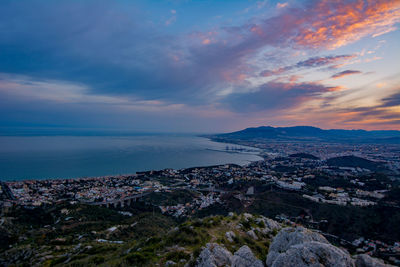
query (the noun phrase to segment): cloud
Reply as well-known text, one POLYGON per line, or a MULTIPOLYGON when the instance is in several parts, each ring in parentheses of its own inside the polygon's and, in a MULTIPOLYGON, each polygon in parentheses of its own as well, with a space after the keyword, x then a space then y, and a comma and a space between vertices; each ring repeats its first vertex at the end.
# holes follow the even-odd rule
POLYGON ((314 57, 312 57, 306 60, 297 62, 296 64, 283 67, 273 70, 265 70, 260 73, 260 76, 267 77, 283 74, 295 69, 306 68, 329 67, 335 67, 341 62, 352 59, 356 57, 356 55, 336 55, 336 56, 314 57))
POLYGON ((364 1, 362 0, 344 2, 324 0, 317 3, 308 15, 310 19, 305 21, 301 25, 298 30, 299 34, 295 39, 296 44, 315 48, 323 46, 330 49, 336 48, 358 40, 366 36, 375 36, 395 30, 394 24, 400 21, 400 2, 396 1, 364 1))
POLYGON ((268 82, 258 87, 257 91, 242 93, 237 93, 229 95, 223 102, 230 109, 236 112, 240 112, 249 113, 270 110, 283 110, 287 108, 292 108, 299 104, 311 98, 320 96, 323 93, 338 89, 335 87, 328 87, 321 84, 308 82, 298 83, 268 82))
POLYGON ((336 79, 344 77, 350 75, 356 74, 360 74, 362 73, 361 71, 353 70, 344 70, 346 71, 342 71, 331 76, 331 78, 336 79))
POLYGON ((278 9, 287 7, 288 5, 288 3, 287 2, 283 3, 279 3, 279 1, 276 6, 278 9))
POLYGON ((318 2, 310 1, 297 7, 287 8, 277 16, 231 29, 238 34, 246 35, 246 31, 249 32, 246 37, 257 43, 261 46, 265 45, 280 46, 294 46, 313 49, 320 49, 322 48, 333 49, 355 42, 366 36, 375 36, 395 30, 394 25, 400 21, 400 2, 391 0, 373 1, 365 1, 361 0, 344 2, 338 1, 323 0, 318 2), (257 31, 252 31, 252 29, 257 29, 257 31))
POLYGON ((345 61, 351 60, 356 55, 334 55, 313 57, 287 66, 266 69, 253 62, 261 61, 260 54, 267 51, 271 54, 265 58, 264 63, 275 56, 281 63, 293 50, 310 51, 316 55, 325 50, 340 47, 368 36, 376 36, 393 30, 400 17, 398 1, 300 1, 284 8, 268 13, 269 17, 254 17, 245 23, 235 22, 220 27, 216 25, 202 31, 200 26, 177 31, 171 27, 166 29, 165 24, 169 25, 177 18, 175 10, 166 9, 168 16, 157 24, 147 17, 147 13, 123 1, 58 1, 23 0, 19 1, 3 1, 0 5, 0 72, 30 77, 25 82, 31 85, 13 81, 18 85, 14 92, 4 89, 3 95, 16 97, 16 93, 51 103, 65 102, 69 105, 80 104, 79 97, 92 105, 125 106, 164 110, 173 109, 180 105, 196 110, 200 107, 218 106, 246 114, 250 110, 279 109, 294 106, 313 97, 317 98, 323 93, 340 90, 340 87, 329 87, 310 81, 300 83, 295 75, 287 78, 291 82, 274 81, 261 85, 260 75, 266 77, 282 75, 304 68, 337 67, 345 61))
POLYGON ((9 97, 15 97, 31 101, 44 101, 62 104, 70 103, 71 104, 76 104, 95 105, 100 104, 106 106, 113 106, 124 109, 148 111, 166 111, 170 109, 176 109, 185 106, 181 104, 170 104, 157 99, 149 100, 144 100, 133 96, 129 97, 112 96, 105 94, 91 93, 89 88, 84 85, 55 80, 41 80, 39 81, 27 76, 6 75, 0 73, 0 95, 6 95, 9 97))
POLYGON ((317 57, 313 57, 308 59, 304 61, 299 62, 294 66, 299 67, 318 67, 327 66, 331 65, 336 64, 341 61, 350 60, 348 59, 352 59, 357 56, 355 55, 339 55, 335 56, 317 57))
POLYGON ((381 106, 384 107, 389 107, 400 106, 400 93, 400 89, 398 89, 399 92, 396 93, 382 99, 382 103, 383 102, 381 106))

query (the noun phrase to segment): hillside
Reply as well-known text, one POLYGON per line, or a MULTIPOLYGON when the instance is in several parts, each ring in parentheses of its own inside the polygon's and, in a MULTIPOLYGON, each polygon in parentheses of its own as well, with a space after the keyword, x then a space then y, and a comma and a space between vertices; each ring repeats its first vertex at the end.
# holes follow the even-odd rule
POLYGON ((331 142, 335 141, 357 143, 400 143, 400 131, 377 131, 355 130, 350 130, 334 129, 326 130, 315 127, 307 126, 283 127, 260 126, 255 128, 246 128, 246 129, 234 132, 207 136, 217 141, 242 140, 265 140, 298 141, 324 141, 331 142))
MULTIPOLYGON (((173 222, 158 214, 154 215, 145 214, 127 219, 120 219, 118 223, 112 227, 105 225, 94 230, 89 231, 94 226, 87 226, 81 229, 78 245, 71 241, 76 238, 71 232, 71 237, 52 236, 50 242, 43 243, 36 243, 35 247, 28 245, 16 247, 0 254, 0 265, 22 265, 26 264, 44 266, 188 266, 209 267, 218 266, 255 267, 302 266, 353 266, 385 266, 382 261, 363 254, 351 257, 348 252, 333 245, 322 235, 302 227, 283 224, 262 216, 245 213, 240 215, 231 213, 227 216, 211 216, 201 219, 191 219, 175 226, 173 222)), ((70 207, 69 212, 76 215, 86 216, 93 212, 76 209, 70 207)), ((47 236, 44 231, 40 236, 47 236)), ((118 214, 107 214, 115 217, 118 214)), ((110 223, 109 219, 104 222, 110 223)))

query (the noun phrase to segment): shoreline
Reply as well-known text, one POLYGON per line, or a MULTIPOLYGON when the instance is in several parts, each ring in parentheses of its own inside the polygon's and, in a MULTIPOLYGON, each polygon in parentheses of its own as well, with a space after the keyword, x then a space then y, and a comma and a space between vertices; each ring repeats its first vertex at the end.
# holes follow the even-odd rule
POLYGON ((167 167, 168 168, 146 170, 142 170, 131 173, 115 174, 110 174, 99 176, 81 176, 62 178, 63 177, 44 178, 22 179, 1 179, 0 183, 15 183, 24 182, 47 181, 58 181, 65 180, 63 181, 78 180, 97 180, 115 178, 119 178, 134 177, 144 173, 160 172, 168 169, 179 171, 197 168, 210 168, 218 166, 229 165, 236 165, 245 166, 249 164, 264 159, 260 156, 261 150, 255 147, 248 146, 239 144, 222 142, 214 140, 210 137, 198 135, 193 136, 206 139, 212 142, 234 145, 244 147, 245 151, 234 151, 220 149, 204 148, 207 150, 215 152, 219 152, 231 154, 238 154, 253 155, 258 157, 258 160, 247 160, 247 162, 243 164, 238 164, 230 162, 225 163, 221 164, 205 165, 199 165, 180 168, 175 169, 167 167))

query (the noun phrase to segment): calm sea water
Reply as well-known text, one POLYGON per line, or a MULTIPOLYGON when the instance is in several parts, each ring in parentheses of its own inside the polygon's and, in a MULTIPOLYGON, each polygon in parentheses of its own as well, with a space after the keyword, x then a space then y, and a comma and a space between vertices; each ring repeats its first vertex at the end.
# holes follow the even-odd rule
POLYGON ((144 135, 142 136, 0 136, 0 180, 42 179, 51 178, 66 178, 99 176, 123 174, 131 174, 137 171, 154 170, 169 168, 179 169, 189 167, 233 163, 242 165, 260 159, 255 153, 229 153, 224 151, 226 144, 213 142, 205 138, 194 136, 162 135, 144 135))

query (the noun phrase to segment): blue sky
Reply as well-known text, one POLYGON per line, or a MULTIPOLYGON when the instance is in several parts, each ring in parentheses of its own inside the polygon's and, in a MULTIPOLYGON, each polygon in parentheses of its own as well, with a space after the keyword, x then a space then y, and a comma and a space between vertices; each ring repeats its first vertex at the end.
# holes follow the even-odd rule
POLYGON ((31 0, 11 1, 5 0, 0 2, 0 128, 53 128, 119 129, 139 131, 180 132, 212 132, 229 131, 257 125, 287 126, 294 125, 311 125, 324 128, 369 129, 400 129, 400 85, 399 81, 400 1, 220 1, 58 1, 31 0))

